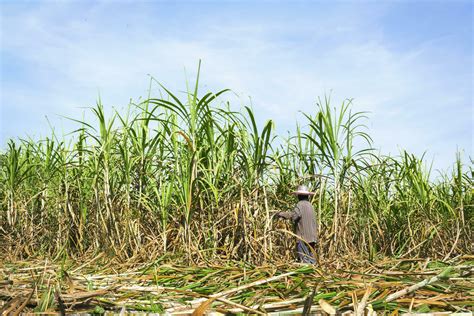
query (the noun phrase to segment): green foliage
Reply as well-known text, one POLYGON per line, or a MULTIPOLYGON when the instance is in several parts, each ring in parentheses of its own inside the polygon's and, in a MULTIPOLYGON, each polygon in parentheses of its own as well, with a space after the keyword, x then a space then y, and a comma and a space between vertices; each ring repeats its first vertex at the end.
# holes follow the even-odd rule
POLYGON ((472 179, 472 163, 467 168, 457 155, 452 174, 442 174, 435 182, 423 159, 403 151, 399 157, 376 156, 371 147, 372 141, 365 128, 366 113, 351 111, 352 100, 346 100, 337 107, 332 107, 330 98, 319 99, 315 110, 304 114, 306 125, 297 126, 295 134, 284 138, 275 136, 273 120, 260 127, 251 108, 245 106, 242 112, 233 112, 227 103, 221 103, 228 90, 199 95, 199 73, 195 85, 181 98, 158 83, 163 94, 160 98, 150 97, 138 104, 131 103, 125 114, 115 111, 108 117, 101 100, 91 110, 96 122, 76 121, 80 126, 70 139, 59 140, 55 135, 40 141, 10 141, 0 155, 0 245, 6 253, 18 256, 45 254, 57 257, 102 252, 127 258, 138 255, 148 258, 173 254, 178 258, 183 253, 188 260, 209 262, 213 258, 243 259, 258 263, 276 258, 289 259, 292 238, 271 222, 269 209, 289 209, 295 201, 289 194, 297 184, 305 183, 318 192, 313 200, 321 229, 321 256, 333 255, 342 251, 353 251, 373 258, 378 255, 424 255, 442 258, 469 252, 474 221, 472 179))

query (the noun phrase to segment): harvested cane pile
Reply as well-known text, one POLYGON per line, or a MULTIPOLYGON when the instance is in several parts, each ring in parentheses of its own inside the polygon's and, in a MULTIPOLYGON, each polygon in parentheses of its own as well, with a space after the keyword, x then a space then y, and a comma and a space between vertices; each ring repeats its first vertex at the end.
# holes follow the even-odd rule
POLYGON ((345 314, 370 315, 389 313, 449 311, 466 312, 472 311, 474 306, 474 256, 463 256, 449 262, 431 261, 423 259, 412 259, 400 260, 388 259, 373 263, 365 261, 356 262, 353 258, 344 258, 337 262, 325 262, 318 266, 311 266, 294 264, 257 266, 235 262, 231 265, 194 267, 174 266, 157 261, 151 264, 132 267, 105 263, 94 259, 81 265, 55 264, 46 261, 5 263, 0 266, 0 314, 18 314, 22 312, 53 312, 64 314, 87 312, 100 314, 110 310, 123 314, 127 311, 145 311, 151 313, 188 314, 201 315, 207 312, 264 314, 273 312, 345 314))

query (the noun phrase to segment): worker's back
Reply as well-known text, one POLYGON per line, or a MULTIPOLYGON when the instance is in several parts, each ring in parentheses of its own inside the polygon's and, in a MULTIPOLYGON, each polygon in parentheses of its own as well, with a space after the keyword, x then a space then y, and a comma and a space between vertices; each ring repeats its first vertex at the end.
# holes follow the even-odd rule
POLYGON ((317 226, 315 213, 313 208, 311 204, 308 200, 300 200, 295 207, 294 212, 296 216, 294 217, 296 228, 296 234, 309 243, 317 242, 317 226))

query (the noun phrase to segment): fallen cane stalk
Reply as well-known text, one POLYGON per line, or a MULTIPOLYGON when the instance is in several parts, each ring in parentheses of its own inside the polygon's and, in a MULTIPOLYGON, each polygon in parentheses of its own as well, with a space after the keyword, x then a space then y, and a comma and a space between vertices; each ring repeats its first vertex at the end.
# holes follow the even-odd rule
MULTIPOLYGON (((254 305, 248 308, 250 308, 254 309, 261 308, 266 311, 282 309, 286 308, 290 306, 298 305, 302 303, 307 299, 305 298, 299 298, 297 299, 293 299, 284 301, 269 303, 261 305, 254 305)), ((237 308, 233 308, 235 309, 229 309, 228 311, 232 313, 239 313, 243 312, 243 309, 237 308)))
POLYGON ((367 301, 369 297, 372 292, 372 288, 373 287, 369 286, 366 291, 362 299, 358 305, 356 310, 355 311, 355 316, 363 316, 365 307, 366 307, 367 301))
POLYGON ((413 292, 425 286, 435 282, 446 277, 453 269, 453 267, 448 267, 439 274, 429 279, 426 279, 409 287, 402 290, 396 292, 387 296, 385 302, 390 302, 403 296, 413 292))
MULTIPOLYGON (((222 292, 214 294, 209 296, 211 298, 218 298, 227 296, 227 295, 235 293, 248 288, 260 285, 280 279, 294 274, 298 272, 295 271, 294 271, 286 273, 266 279, 256 281, 249 284, 245 285, 232 289, 222 292)), ((207 298, 202 298, 190 302, 191 306, 194 307, 198 305, 207 300, 207 298)), ((166 311, 170 313, 171 313, 175 312, 181 308, 173 308, 166 311)))
POLYGON ((227 305, 232 306, 235 308, 241 309, 242 311, 246 311, 251 313, 254 314, 262 315, 266 315, 266 314, 253 308, 248 307, 244 305, 237 303, 234 302, 221 297, 217 298, 213 297, 208 299, 195 309, 192 315, 194 316, 199 315, 203 315, 208 308, 210 308, 212 303, 216 300, 221 302, 227 305))
POLYGON ((236 307, 248 312, 255 313, 253 314, 265 315, 265 313, 259 311, 253 308, 237 303, 234 302, 221 297, 222 298, 216 298, 216 300, 220 301, 228 305, 236 307))
POLYGON ((33 295, 34 291, 35 290, 32 290, 20 307, 13 314, 13 316, 18 316, 26 306, 33 295))

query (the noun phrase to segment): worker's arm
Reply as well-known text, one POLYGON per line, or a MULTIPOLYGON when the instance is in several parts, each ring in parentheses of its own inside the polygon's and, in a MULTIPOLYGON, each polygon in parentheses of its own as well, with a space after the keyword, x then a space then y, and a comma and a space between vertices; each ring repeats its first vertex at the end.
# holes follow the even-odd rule
POLYGON ((301 217, 301 212, 299 208, 297 207, 295 207, 293 211, 284 212, 280 212, 276 214, 278 216, 286 219, 290 219, 295 222, 299 220, 301 217))

